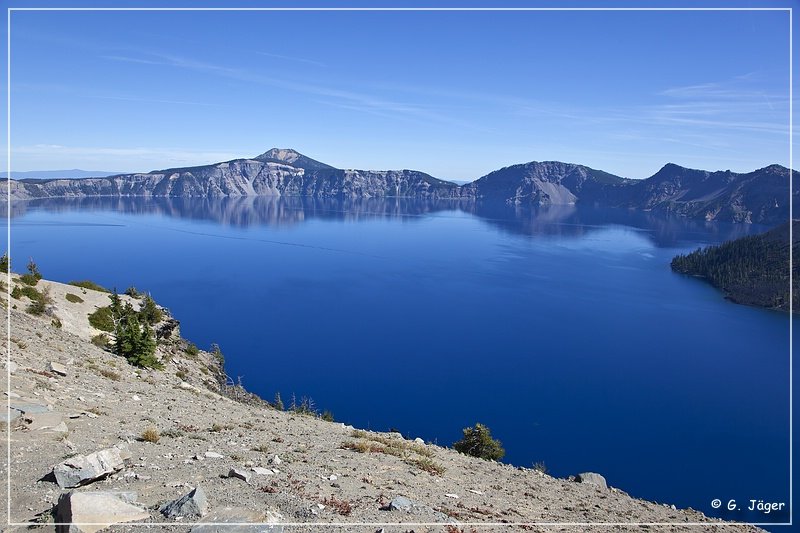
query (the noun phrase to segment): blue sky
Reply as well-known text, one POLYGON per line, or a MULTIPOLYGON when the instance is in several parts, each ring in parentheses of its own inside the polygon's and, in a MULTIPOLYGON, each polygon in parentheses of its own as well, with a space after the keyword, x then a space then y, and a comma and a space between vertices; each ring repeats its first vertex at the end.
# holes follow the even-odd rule
POLYGON ((16 12, 11 17, 12 171, 76 168, 135 172, 255 156, 271 147, 290 147, 334 166, 365 169, 414 168, 444 179, 471 180, 506 165, 534 160, 557 160, 580 163, 627 177, 644 178, 668 162, 696 168, 748 171, 774 163, 788 165, 789 60, 788 13, 784 12, 211 12, 16 12))

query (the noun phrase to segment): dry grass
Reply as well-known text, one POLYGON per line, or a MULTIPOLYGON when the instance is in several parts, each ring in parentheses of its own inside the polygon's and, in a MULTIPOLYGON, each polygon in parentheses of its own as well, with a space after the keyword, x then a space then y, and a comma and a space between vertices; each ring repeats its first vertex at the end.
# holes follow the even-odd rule
POLYGON ((343 516, 347 516, 351 514, 352 510, 352 504, 345 500, 341 500, 332 496, 329 498, 322 499, 322 503, 332 508, 334 511, 343 516))
POLYGON ((444 467, 433 461, 434 452, 424 445, 416 442, 410 442, 400 438, 395 438, 355 429, 350 435, 358 440, 344 441, 339 448, 352 450, 359 453, 380 453, 399 457, 406 463, 434 475, 441 475, 446 471, 444 467))
POLYGON ((140 437, 140 440, 147 442, 156 443, 160 440, 160 435, 157 429, 153 427, 150 427, 143 432, 140 437))

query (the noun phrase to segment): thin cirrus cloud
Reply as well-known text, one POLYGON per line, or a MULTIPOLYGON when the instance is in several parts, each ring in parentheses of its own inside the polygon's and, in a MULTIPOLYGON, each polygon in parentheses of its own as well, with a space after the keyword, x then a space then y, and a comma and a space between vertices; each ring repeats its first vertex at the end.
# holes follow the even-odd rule
POLYGON ((327 100, 316 100, 320 103, 362 112, 416 120, 421 122, 436 123, 477 130, 483 130, 473 124, 435 111, 431 107, 412 103, 389 100, 361 93, 313 84, 266 76, 254 71, 224 66, 173 55, 148 52, 146 58, 127 55, 105 55, 100 57, 108 60, 178 68, 214 75, 249 83, 254 83, 284 89, 288 91, 337 100, 338 102, 327 100))

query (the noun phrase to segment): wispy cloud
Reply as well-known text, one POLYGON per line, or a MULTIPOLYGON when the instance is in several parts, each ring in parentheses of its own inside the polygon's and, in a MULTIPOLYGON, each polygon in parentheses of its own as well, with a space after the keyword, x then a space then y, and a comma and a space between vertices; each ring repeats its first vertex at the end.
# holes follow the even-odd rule
POLYGON ((279 54, 257 51, 253 52, 258 55, 288 61, 300 63, 308 64, 320 67, 327 67, 327 65, 318 61, 294 56, 288 56, 279 54))
POLYGON ((148 53, 148 57, 143 59, 135 56, 103 56, 105 59, 179 68, 227 78, 243 82, 264 85, 313 96, 328 98, 316 102, 336 107, 376 114, 390 118, 399 118, 414 119, 420 122, 446 124, 463 128, 482 129, 470 123, 436 111, 434 106, 392 100, 369 94, 310 83, 264 75, 255 70, 230 67, 179 56, 159 53, 148 53))

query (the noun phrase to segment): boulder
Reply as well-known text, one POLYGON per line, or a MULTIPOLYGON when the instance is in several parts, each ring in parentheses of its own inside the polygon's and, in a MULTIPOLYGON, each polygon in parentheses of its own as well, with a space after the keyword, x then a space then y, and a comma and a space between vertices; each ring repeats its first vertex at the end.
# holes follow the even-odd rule
POLYGON ((251 470, 257 475, 272 475, 273 473, 272 469, 269 469, 261 467, 252 467, 251 470))
POLYGON ((600 488, 605 489, 607 488, 607 484, 605 479, 602 475, 595 473, 589 472, 585 472, 575 475, 575 481, 577 482, 589 484, 594 485, 600 488))
POLYGON ((79 492, 71 491, 60 496, 56 509, 56 523, 62 524, 56 527, 57 533, 92 533, 114 524, 150 518, 150 514, 140 507, 132 503, 137 499, 135 493, 126 493, 95 491, 91 492, 79 492))
POLYGON ((130 459, 130 455, 124 448, 114 447, 104 449, 85 456, 76 456, 68 459, 53 468, 53 474, 60 488, 71 488, 87 484, 107 476, 124 468, 126 459, 130 459))
POLYGON ((208 451, 204 453, 204 456, 207 458, 223 458, 223 455, 216 452, 208 451))
POLYGON ((410 511, 414 505, 412 501, 407 498, 402 496, 398 496, 393 499, 386 507, 387 510, 394 511, 410 511))
POLYGON ((182 497, 162 505, 159 510, 162 514, 169 518, 196 518, 204 516, 208 510, 208 505, 205 493, 201 487, 197 487, 182 497))

